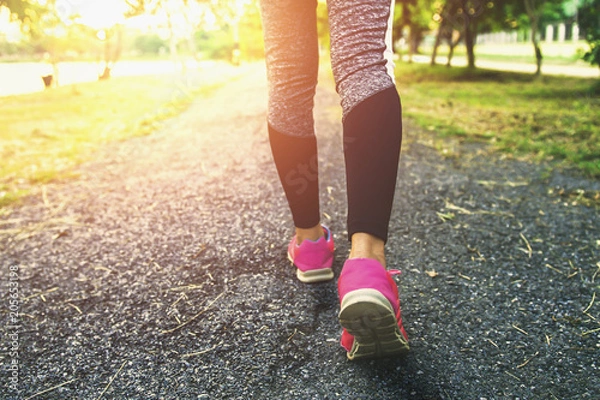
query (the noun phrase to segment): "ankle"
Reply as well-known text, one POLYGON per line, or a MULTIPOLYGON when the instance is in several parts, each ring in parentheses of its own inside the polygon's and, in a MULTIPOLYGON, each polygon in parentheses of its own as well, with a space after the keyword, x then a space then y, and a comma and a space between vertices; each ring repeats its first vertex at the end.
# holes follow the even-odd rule
POLYGON ((297 245, 299 245, 305 240, 317 241, 319 239, 324 236, 324 231, 320 224, 315 226, 307 229, 295 227, 297 245))
POLYGON ((368 258, 377 260, 384 268, 386 267, 385 252, 385 244, 383 240, 370 234, 360 232, 352 235, 351 241, 352 245, 349 259, 358 258, 368 258))

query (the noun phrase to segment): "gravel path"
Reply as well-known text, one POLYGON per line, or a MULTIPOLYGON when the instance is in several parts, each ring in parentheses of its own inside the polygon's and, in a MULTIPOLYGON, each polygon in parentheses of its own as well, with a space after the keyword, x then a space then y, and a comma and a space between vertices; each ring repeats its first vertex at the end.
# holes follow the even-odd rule
MULTIPOLYGON (((432 138, 407 123, 388 257, 389 266, 403 269, 399 278, 404 319, 413 349, 405 359, 349 362, 338 344, 340 330, 336 318, 338 308, 335 281, 316 285, 299 284, 284 252, 293 226, 269 154, 265 121, 266 87, 262 64, 245 66, 247 74, 206 98, 199 98, 187 111, 170 121, 156 134, 109 146, 80 168, 77 181, 50 184, 24 204, 0 214, 0 250, 2 323, 0 399, 596 399, 600 397, 600 245, 599 182, 517 160, 503 159, 479 145, 444 144, 451 151, 444 157, 432 147, 432 138), (11 314, 11 297, 18 277, 19 315, 11 314), (14 391, 11 379, 18 379, 19 393, 14 391)), ((349 249, 344 235, 345 205, 339 100, 325 77, 317 98, 323 213, 337 240, 336 275, 349 249)))

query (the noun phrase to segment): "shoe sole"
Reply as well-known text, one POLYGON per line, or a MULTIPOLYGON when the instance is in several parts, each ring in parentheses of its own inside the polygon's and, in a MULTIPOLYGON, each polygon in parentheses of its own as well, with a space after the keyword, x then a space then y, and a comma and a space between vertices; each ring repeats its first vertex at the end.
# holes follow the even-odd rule
MULTIPOLYGON (((296 275, 299 280, 304 283, 315 283, 327 281, 333 279, 334 275, 332 268, 326 268, 310 270, 305 272, 302 271, 296 267, 296 275)), ((288 258, 291 263, 295 266, 292 257, 288 252, 288 258)))
POLYGON ((346 354, 349 360, 365 358, 381 358, 399 356, 405 354, 409 349, 408 342, 401 332, 392 307, 389 302, 382 293, 374 289, 359 289, 348 293, 343 298, 339 315, 340 324, 354 337, 353 348, 346 354))

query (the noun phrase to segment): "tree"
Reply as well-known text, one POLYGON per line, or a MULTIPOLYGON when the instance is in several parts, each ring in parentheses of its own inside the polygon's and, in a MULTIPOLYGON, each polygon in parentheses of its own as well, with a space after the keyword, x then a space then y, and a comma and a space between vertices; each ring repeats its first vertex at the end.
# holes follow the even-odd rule
POLYGON ((116 24, 109 28, 100 30, 97 34, 97 37, 104 43, 103 58, 104 66, 102 74, 98 76, 99 80, 105 80, 110 78, 112 70, 114 66, 121 56, 123 39, 123 26, 120 24, 116 24))
POLYGON ((503 10, 506 16, 505 20, 506 28, 512 29, 516 29, 527 26, 531 33, 530 39, 533 45, 536 65, 536 75, 540 75, 543 59, 542 49, 539 40, 541 27, 545 24, 562 21, 567 17, 563 9, 564 0, 512 0, 505 3, 503 10))
POLYGON ((583 59, 592 65, 596 65, 600 67, 600 0, 584 0, 582 7, 578 10, 578 17, 579 23, 584 32, 587 43, 588 42, 590 49, 583 55, 583 59))
POLYGON ((439 22, 439 25, 432 53, 431 61, 430 63, 432 66, 436 64, 437 52, 440 45, 443 40, 447 41, 449 48, 449 53, 447 57, 447 61, 446 66, 450 67, 454 51, 454 49, 463 38, 464 29, 461 25, 454 23, 452 16, 457 15, 460 4, 457 0, 448 0, 443 6, 440 12, 434 13, 434 21, 439 22))
POLYGON ((409 57, 409 62, 412 61, 412 56, 418 53, 420 44, 423 40, 425 33, 432 29, 433 0, 407 0, 400 2, 399 0, 396 4, 395 13, 395 19, 393 31, 393 36, 395 40, 404 37, 408 45, 409 57), (405 37, 405 30, 407 33, 407 37, 405 37))
MULTIPOLYGON (((489 19, 492 14, 490 11, 496 7, 494 1, 485 2, 482 0, 446 0, 441 6, 436 14, 438 18, 434 18, 440 23, 434 51, 437 55, 437 48, 442 40, 451 40, 451 50, 458 44, 458 40, 463 40, 465 44, 467 54, 468 68, 475 68, 475 54, 474 49, 480 22, 484 25, 490 25, 489 19), (454 31, 458 32, 458 38, 452 39, 455 36, 454 31)), ((436 61, 432 59, 433 65, 436 61)))
POLYGON ((179 63, 179 56, 178 47, 180 39, 184 36, 190 53, 196 60, 197 54, 195 39, 195 33, 197 26, 197 21, 193 21, 190 17, 193 3, 205 3, 208 1, 180 0, 125 0, 129 8, 128 16, 136 16, 144 14, 156 15, 160 15, 164 16, 169 34, 168 46, 173 63, 179 63))
POLYGON ((542 59, 543 58, 538 38, 539 24, 540 15, 542 11, 542 7, 544 6, 544 0, 524 0, 525 9, 531 25, 531 40, 534 48, 536 60, 536 70, 535 74, 540 76, 541 72, 542 59))
MULTIPOLYGON (((238 63, 243 48, 250 49, 255 53, 258 51, 249 42, 257 38, 246 37, 241 34, 240 30, 255 30, 261 24, 255 7, 257 0, 125 0, 130 8, 130 15, 153 14, 160 12, 166 13, 168 26, 170 34, 170 47, 172 56, 176 59, 177 46, 179 39, 174 32, 175 27, 180 28, 185 24, 189 28, 186 39, 191 52, 195 55, 196 51, 194 38, 200 27, 198 20, 193 21, 187 17, 190 10, 194 4, 201 4, 221 28, 225 32, 229 35, 230 39, 227 43, 230 60, 234 63, 238 63), (172 18, 176 15, 185 15, 184 21, 176 21, 172 18)), ((199 36, 201 41, 211 36, 204 30, 199 36)), ((222 35, 218 35, 221 40, 222 35)))

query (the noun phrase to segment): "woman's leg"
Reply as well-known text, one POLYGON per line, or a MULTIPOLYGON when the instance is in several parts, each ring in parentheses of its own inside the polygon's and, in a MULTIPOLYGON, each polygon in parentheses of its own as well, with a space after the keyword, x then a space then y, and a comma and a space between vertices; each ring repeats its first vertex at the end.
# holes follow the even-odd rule
POLYGON ((306 239, 317 239, 324 234, 320 226, 319 195, 317 145, 314 130, 313 110, 315 89, 317 83, 318 67, 318 44, 316 20, 317 0, 261 0, 261 12, 263 24, 269 92, 268 126, 270 143, 274 160, 293 218, 299 243, 306 239))
POLYGON ((391 18, 392 0, 328 0, 331 33, 332 63, 338 92, 342 98, 344 139, 348 196, 348 230, 352 243, 350 258, 345 263, 338 281, 340 304, 339 320, 343 328, 341 343, 350 359, 401 355, 409 349, 407 336, 402 324, 399 297, 396 283, 385 268, 384 245, 386 241, 395 188, 401 142, 401 114, 400 101, 393 80, 386 67, 386 36, 391 18))
POLYGON ((341 97, 343 111, 344 149, 346 164, 348 199, 348 231, 352 244, 351 258, 375 258, 384 265, 383 248, 387 238, 396 181, 402 134, 401 111, 400 101, 385 55, 390 46, 388 31, 392 5, 391 0, 328 0, 331 35, 331 47, 332 65, 337 90, 341 97))

